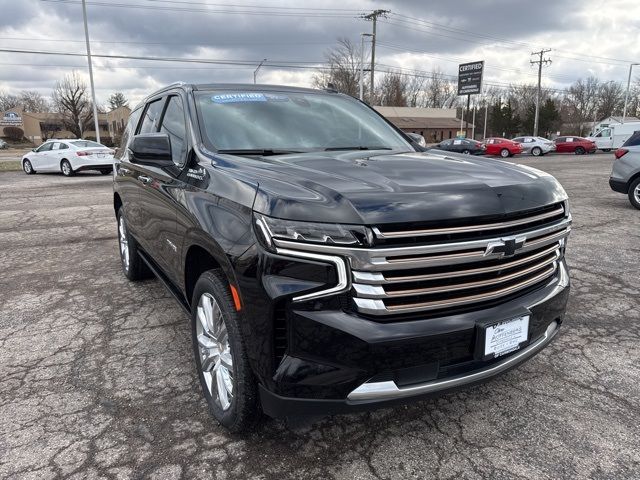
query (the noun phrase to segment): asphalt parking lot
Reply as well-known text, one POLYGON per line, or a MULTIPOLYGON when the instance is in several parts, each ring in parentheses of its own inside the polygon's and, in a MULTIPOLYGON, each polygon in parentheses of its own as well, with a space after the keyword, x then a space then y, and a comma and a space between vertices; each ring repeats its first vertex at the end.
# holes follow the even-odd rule
POLYGON ((0 471, 0 477, 17 478, 254 478, 258 479, 323 478, 353 479, 460 478, 479 479, 640 478, 640 291, 638 272, 640 253, 640 212, 631 207, 626 197, 612 192, 607 183, 613 157, 612 153, 584 156, 550 156, 517 160, 555 174, 569 193, 575 223, 567 251, 573 284, 566 322, 555 342, 530 362, 489 383, 403 407, 309 421, 290 426, 265 418, 254 433, 245 437, 228 435, 207 413, 193 366, 188 319, 157 281, 130 284, 120 272, 110 177, 85 173, 74 177, 0 172, 0 471))

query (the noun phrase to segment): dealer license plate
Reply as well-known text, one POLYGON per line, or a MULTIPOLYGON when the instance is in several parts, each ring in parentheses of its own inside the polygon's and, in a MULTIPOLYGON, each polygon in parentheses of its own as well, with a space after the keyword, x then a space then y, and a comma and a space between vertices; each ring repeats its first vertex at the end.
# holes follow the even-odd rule
POLYGON ((519 317, 501 322, 486 327, 485 333, 484 356, 489 356, 498 357, 519 349, 521 343, 526 341, 528 337, 529 315, 519 317))

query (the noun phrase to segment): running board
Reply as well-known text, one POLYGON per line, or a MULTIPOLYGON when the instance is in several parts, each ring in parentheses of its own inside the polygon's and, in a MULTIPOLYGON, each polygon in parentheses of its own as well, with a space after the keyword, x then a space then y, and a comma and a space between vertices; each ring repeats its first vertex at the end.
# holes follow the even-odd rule
POLYGON ((168 291, 177 301, 187 315, 191 318, 191 311, 189 306, 181 293, 156 265, 154 261, 142 250, 139 247, 137 250, 141 258, 152 272, 160 281, 168 291))

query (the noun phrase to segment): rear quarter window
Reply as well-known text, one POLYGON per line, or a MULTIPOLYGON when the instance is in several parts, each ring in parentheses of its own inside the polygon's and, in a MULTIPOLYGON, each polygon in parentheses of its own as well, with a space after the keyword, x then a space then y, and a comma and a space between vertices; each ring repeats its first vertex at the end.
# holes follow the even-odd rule
POLYGON ((632 135, 623 145, 623 147, 638 146, 640 145, 640 131, 635 131, 632 135))

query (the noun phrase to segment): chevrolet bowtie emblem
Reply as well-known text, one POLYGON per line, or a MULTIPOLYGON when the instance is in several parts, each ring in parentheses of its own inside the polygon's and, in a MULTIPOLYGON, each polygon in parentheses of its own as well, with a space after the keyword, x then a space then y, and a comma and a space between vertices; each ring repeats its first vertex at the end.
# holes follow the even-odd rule
POLYGON ((487 256, 493 254, 502 254, 503 257, 512 257, 517 251, 523 247, 526 241, 526 237, 504 237, 497 241, 490 242, 487 246, 484 255, 487 256))

